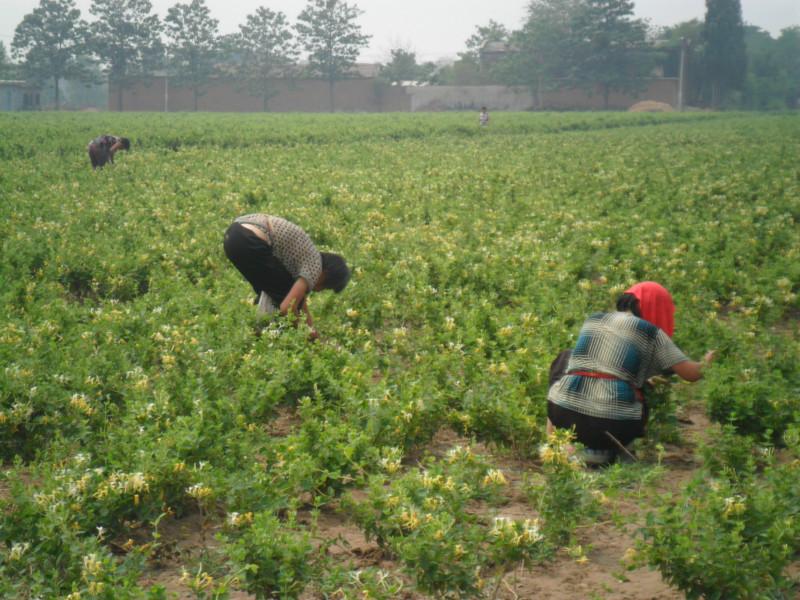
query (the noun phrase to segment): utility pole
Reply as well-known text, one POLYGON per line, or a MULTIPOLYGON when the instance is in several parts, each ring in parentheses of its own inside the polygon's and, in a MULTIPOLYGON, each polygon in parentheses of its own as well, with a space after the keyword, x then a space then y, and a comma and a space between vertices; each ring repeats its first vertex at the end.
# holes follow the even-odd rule
POLYGON ((690 46, 690 40, 685 37, 681 37, 681 45, 679 71, 678 105, 678 111, 683 112, 685 105, 685 101, 686 79, 688 51, 690 46))

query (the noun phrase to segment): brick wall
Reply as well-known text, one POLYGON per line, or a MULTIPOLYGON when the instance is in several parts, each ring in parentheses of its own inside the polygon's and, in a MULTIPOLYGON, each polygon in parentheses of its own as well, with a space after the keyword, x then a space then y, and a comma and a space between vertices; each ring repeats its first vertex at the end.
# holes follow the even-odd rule
MULTIPOLYGON (((378 85, 374 79, 351 79, 337 82, 333 91, 336 111, 368 112, 410 111, 410 98, 403 88, 378 85)), ((188 88, 178 87, 172 82, 167 83, 164 77, 155 77, 147 82, 138 83, 123 91, 123 111, 164 111, 166 106, 168 111, 193 111, 192 91, 188 88)), ((272 112, 326 112, 330 110, 328 83, 320 80, 296 80, 292 82, 279 79, 276 83, 278 94, 269 100, 268 110, 272 112)), ((261 99, 250 95, 234 82, 212 82, 198 101, 198 111, 255 112, 262 111, 263 103, 261 99)), ((117 110, 117 90, 113 85, 109 92, 109 110, 117 110)))
MULTIPOLYGON (((411 97, 411 111, 431 111, 461 109, 466 110, 478 110, 485 105, 491 110, 530 110, 538 108, 538 103, 528 87, 482 86, 429 86, 409 89, 411 97)), ((563 88, 542 92, 541 101, 543 110, 600 110, 604 108, 604 97, 599 87, 593 94, 577 88, 563 88)), ((609 97, 609 108, 619 110, 628 108, 640 100, 654 100, 675 106, 677 102, 678 79, 669 78, 649 80, 644 90, 637 94, 611 93, 609 97)))
MULTIPOLYGON (((476 110, 485 105, 491 110, 530 110, 538 108, 538 103, 529 88, 497 86, 426 86, 405 88, 382 85, 370 78, 337 81, 334 98, 336 110, 350 112, 386 112, 464 110, 476 110)), ((123 109, 127 111, 164 111, 167 101, 169 111, 193 111, 192 90, 169 83, 165 94, 165 77, 155 77, 148 82, 139 83, 123 91, 123 109)), ((272 112, 326 112, 330 110, 328 87, 326 81, 306 79, 292 81, 276 80, 277 95, 270 99, 267 109, 272 112)), ((198 111, 257 112, 262 110, 262 100, 243 91, 233 82, 216 81, 212 83, 198 101, 198 111)), ((556 90, 542 92, 541 102, 543 110, 600 110, 604 108, 603 94, 599 88, 593 94, 578 88, 563 88, 556 90)), ((624 109, 641 100, 654 100, 676 106, 678 82, 675 78, 650 79, 644 90, 637 94, 610 93, 609 109, 624 109)), ((117 110, 117 92, 113 85, 109 92, 109 110, 117 110)))

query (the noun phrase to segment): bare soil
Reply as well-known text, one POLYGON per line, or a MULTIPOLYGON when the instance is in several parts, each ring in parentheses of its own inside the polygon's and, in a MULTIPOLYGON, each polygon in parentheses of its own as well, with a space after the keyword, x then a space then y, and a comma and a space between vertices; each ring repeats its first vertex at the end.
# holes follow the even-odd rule
MULTIPOLYGON (((700 409, 691 409, 679 416, 682 442, 678 445, 668 445, 662 456, 662 472, 643 497, 622 492, 606 507, 609 513, 623 514, 622 524, 618 520, 603 520, 580 527, 577 540, 583 549, 584 558, 576 558, 564 549, 551 562, 506 573, 496 591, 496 598, 506 600, 530 598, 560 600, 591 599, 602 600, 677 600, 684 596, 663 582, 658 572, 644 568, 628 571, 622 561, 626 551, 634 546, 636 529, 642 524, 646 511, 646 494, 656 494, 677 489, 691 478, 698 465, 695 452, 710 424, 700 409)), ((214 538, 219 526, 203 522, 197 514, 183 519, 165 522, 161 528, 163 551, 161 563, 153 566, 141 582, 143 586, 159 584, 165 587, 169 596, 178 600, 187 600, 196 597, 181 579, 183 569, 196 570, 205 555, 211 555, 218 544, 214 538)), ((328 506, 320 512, 317 522, 318 537, 333 542, 328 551, 335 562, 352 570, 377 567, 395 575, 408 584, 399 598, 414 600, 427 598, 413 590, 413 582, 402 570, 402 565, 385 554, 377 544, 366 539, 361 529, 334 506, 328 506)), ((539 472, 537 461, 522 460, 505 451, 478 444, 472 446, 475 452, 486 456, 505 473, 511 486, 510 501, 497 510, 500 515, 515 518, 536 516, 521 489, 525 473, 539 472)), ((467 445, 470 441, 449 430, 441 430, 426 447, 405 461, 411 466, 428 455, 442 456, 455 445, 467 445)), ((291 410, 282 411, 270 431, 275 435, 287 435, 298 422, 291 410)), ((236 591, 230 596, 237 600, 255 598, 245 592, 236 591)), ((303 600, 321 598, 311 587, 302 596, 303 600)), ((298 515, 299 522, 310 522, 310 512, 302 510, 298 515)), ((353 493, 357 499, 362 492, 356 489, 353 493)))

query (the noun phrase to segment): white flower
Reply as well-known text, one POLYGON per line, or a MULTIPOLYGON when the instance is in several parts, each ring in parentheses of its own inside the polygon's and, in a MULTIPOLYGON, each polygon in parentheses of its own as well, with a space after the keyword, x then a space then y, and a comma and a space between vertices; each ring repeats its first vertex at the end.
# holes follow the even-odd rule
POLYGON ((26 552, 31 545, 27 542, 24 543, 15 543, 13 544, 9 554, 9 560, 14 561, 19 560, 26 552))

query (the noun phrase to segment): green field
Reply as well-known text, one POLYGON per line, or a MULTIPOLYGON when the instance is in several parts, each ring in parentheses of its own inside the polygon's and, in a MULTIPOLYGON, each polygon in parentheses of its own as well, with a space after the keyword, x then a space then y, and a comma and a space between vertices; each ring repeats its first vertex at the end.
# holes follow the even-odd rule
POLYGON ((0 460, 0 597, 23 598, 217 598, 248 592, 259 597, 358 598, 507 596, 512 574, 555 561, 592 561, 592 522, 637 523, 631 571, 649 564, 691 598, 791 598, 800 547, 800 116, 693 113, 684 115, 494 113, 490 128, 478 129, 476 114, 381 115, 0 114, 0 460), (596 472, 572 468, 558 439, 543 453, 548 367, 557 353, 571 345, 586 314, 611 308, 620 291, 645 278, 665 284, 677 302, 675 342, 693 358, 714 347, 719 356, 703 382, 663 390, 640 463, 596 472), (310 300, 321 342, 307 344, 307 330, 257 320, 251 289, 222 253, 222 234, 236 215, 264 211, 300 223, 321 249, 343 253, 355 272, 343 294, 320 293, 310 300), (109 168, 93 172, 84 148, 101 133, 130 136, 134 147, 109 168), (371 562, 336 550, 342 542, 322 524, 334 520, 363 533, 381 560, 371 562), (688 441, 680 419, 691 412, 713 422, 697 445, 688 441), (203 534, 190 551, 165 530, 193 522, 203 534), (679 451, 691 468, 668 498, 661 493, 678 466, 667 459, 679 451), (178 585, 158 579, 168 570, 188 573, 178 585), (510 503, 526 512, 505 520, 510 503))

